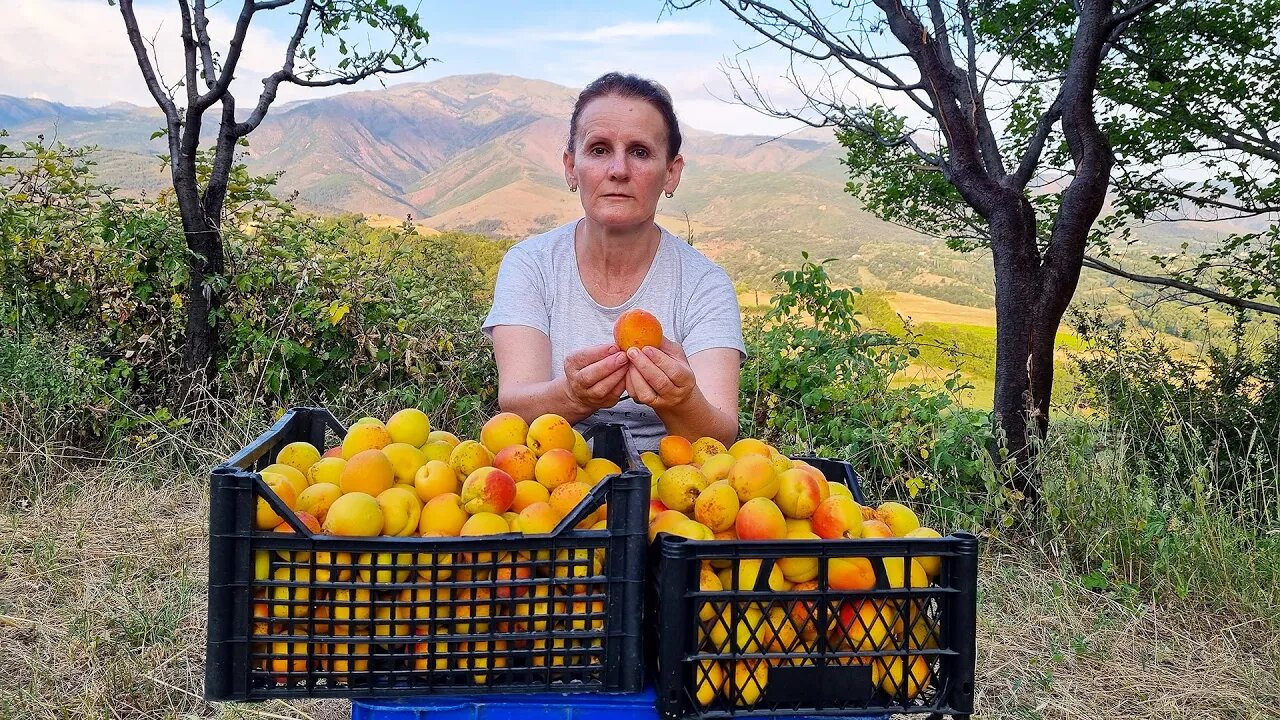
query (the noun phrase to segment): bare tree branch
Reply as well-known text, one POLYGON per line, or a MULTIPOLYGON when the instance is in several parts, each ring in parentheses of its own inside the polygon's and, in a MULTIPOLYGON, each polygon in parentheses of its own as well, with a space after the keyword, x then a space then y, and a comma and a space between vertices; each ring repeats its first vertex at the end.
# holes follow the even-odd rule
POLYGON ((1256 311, 1262 313, 1280 315, 1280 306, 1271 305, 1228 295, 1176 279, 1158 276, 1130 273, 1096 258, 1085 255, 1084 266, 1133 281, 1156 286, 1172 288, 1198 295, 1229 306, 1256 311))
POLYGON ((205 0, 194 0, 194 24, 198 47, 200 52, 205 82, 208 88, 213 89, 217 72, 208 31, 208 21, 205 0))
POLYGON ((237 20, 236 24, 221 71, 215 84, 200 99, 199 106, 203 109, 207 108, 219 100, 228 88, 236 70, 249 26, 256 9, 252 0, 245 0, 237 20))
POLYGON ((189 115, 197 106, 197 100, 200 94, 200 90, 197 78, 197 66, 196 59, 197 51, 196 44, 192 36, 192 18, 188 0, 178 0, 182 24, 181 37, 183 44, 185 79, 188 113, 189 115))
POLYGON ((179 115, 172 98, 162 86, 146 48, 145 42, 140 33, 132 0, 121 0, 119 5, 129 39, 145 81, 152 96, 163 111, 171 126, 171 134, 179 122, 179 115))

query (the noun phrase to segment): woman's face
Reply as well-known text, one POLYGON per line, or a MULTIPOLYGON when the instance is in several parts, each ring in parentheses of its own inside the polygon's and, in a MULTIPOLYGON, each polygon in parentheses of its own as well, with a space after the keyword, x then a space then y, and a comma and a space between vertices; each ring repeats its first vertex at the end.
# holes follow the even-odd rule
POLYGON ((586 217, 603 225, 621 228, 652 223, 660 195, 677 187, 683 166, 683 157, 667 158, 667 132, 661 113, 645 100, 605 95, 589 102, 580 113, 574 152, 565 151, 564 160, 567 183, 578 188, 586 217))

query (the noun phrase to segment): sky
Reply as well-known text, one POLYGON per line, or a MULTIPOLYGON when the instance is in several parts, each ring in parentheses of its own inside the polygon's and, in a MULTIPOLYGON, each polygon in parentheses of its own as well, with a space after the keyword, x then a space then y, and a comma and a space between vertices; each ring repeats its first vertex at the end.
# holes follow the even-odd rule
MULTIPOLYGON (((780 134, 799 127, 797 122, 774 119, 731 101, 732 93, 724 74, 725 61, 759 40, 719 4, 707 3, 687 11, 664 12, 662 0, 575 0, 561 1, 471 0, 463 3, 422 0, 417 9, 432 37, 425 53, 439 59, 421 70, 385 79, 386 84, 427 81, 456 74, 495 73, 540 79, 578 88, 609 69, 633 72, 660 81, 671 91, 682 123, 700 129, 733 134, 780 134)), ((118 9, 101 0, 0 0, 0 95, 41 98, 71 105, 100 106, 119 101, 154 107, 129 45, 118 9)), ((241 108, 260 90, 259 78, 279 68, 293 16, 282 9, 256 16, 248 36, 235 87, 241 108)), ((136 7, 143 36, 154 37, 162 74, 169 80, 181 75, 181 49, 177 5, 174 0, 137 0, 136 7)), ((767 46, 746 55, 761 85, 778 103, 797 96, 783 75, 785 54, 767 46)), ((223 48, 240 2, 224 0, 211 8, 211 35, 223 48)), ((282 86, 279 101, 301 100, 358 89, 377 89, 379 82, 370 80, 351 88, 317 90, 282 86)))

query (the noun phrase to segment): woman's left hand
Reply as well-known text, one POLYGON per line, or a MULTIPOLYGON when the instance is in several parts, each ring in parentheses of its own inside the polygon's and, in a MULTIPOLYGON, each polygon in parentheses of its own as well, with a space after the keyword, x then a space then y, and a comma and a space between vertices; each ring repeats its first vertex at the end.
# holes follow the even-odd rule
POLYGON ((626 387, 628 394, 635 402, 660 410, 670 409, 680 406, 692 396, 697 388, 696 379, 682 348, 679 344, 664 337, 660 347, 632 348, 627 354, 629 365, 626 376, 626 387))

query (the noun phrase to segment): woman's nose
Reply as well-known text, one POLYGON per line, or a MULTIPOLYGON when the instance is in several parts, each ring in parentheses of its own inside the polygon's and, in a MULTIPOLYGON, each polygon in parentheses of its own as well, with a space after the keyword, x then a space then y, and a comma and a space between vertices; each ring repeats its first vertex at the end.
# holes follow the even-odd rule
POLYGON ((609 165, 609 172, 610 178, 615 180, 624 178, 628 175, 627 164, 627 159, 625 154, 615 154, 609 165))

